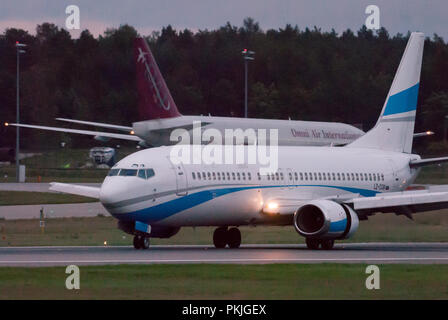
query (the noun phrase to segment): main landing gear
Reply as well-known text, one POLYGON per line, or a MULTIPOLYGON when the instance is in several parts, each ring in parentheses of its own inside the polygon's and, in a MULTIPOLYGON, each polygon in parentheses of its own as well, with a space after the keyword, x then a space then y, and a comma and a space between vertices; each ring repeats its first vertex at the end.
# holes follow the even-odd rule
POLYGON ((237 248, 240 246, 241 242, 241 234, 238 228, 233 227, 229 229, 226 228, 228 227, 219 227, 214 231, 213 238, 213 242, 216 248, 223 248, 227 245, 231 248, 237 248))
POLYGON ((308 249, 315 250, 319 249, 319 247, 323 247, 321 248, 325 250, 329 250, 333 249, 334 245, 334 240, 330 239, 320 239, 306 238, 306 244, 308 249))
POLYGON ((141 235, 135 235, 133 240, 133 244, 135 249, 148 249, 150 244, 150 240, 149 237, 145 237, 141 235))

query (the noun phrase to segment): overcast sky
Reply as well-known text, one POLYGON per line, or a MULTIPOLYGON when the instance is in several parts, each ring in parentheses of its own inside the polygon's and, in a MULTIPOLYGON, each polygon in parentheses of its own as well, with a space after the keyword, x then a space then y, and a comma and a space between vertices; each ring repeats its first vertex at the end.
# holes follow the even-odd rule
MULTIPOLYGON (((430 36, 436 33, 448 41, 448 0, 325 0, 208 0, 87 0, 0 0, 0 33, 9 27, 22 28, 34 33, 36 25, 45 22, 52 22, 64 28, 67 15, 64 10, 69 4, 79 5, 81 17, 81 29, 88 29, 96 36, 108 28, 115 27, 127 23, 135 27, 143 36, 170 24, 178 29, 188 28, 196 31, 200 29, 215 29, 229 21, 234 25, 241 26, 244 17, 251 17, 258 21, 262 29, 281 28, 287 24, 298 25, 300 29, 316 26, 328 31, 333 28, 339 33, 348 28, 356 31, 364 24, 366 18, 365 9, 370 3, 380 7, 380 23, 393 35, 398 32, 421 31, 430 36)), ((77 37, 80 32, 72 31, 72 36, 77 37)))

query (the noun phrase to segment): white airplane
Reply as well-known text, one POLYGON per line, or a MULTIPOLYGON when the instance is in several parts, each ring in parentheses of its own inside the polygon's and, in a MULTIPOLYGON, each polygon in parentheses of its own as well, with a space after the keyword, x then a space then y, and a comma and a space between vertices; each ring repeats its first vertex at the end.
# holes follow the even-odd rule
MULTIPOLYGON (((342 123, 284 120, 245 118, 202 116, 186 116, 180 114, 146 41, 142 38, 137 38, 134 45, 136 68, 139 114, 144 119, 152 119, 133 123, 131 127, 97 122, 60 118, 56 119, 66 122, 114 130, 122 132, 107 132, 35 125, 10 123, 5 123, 5 125, 94 136, 96 140, 105 141, 112 139, 118 139, 134 141, 145 147, 150 146, 172 145, 178 142, 170 140, 170 134, 174 129, 181 128, 192 130, 194 122, 200 121, 203 129, 211 128, 219 130, 223 135, 225 129, 238 128, 245 130, 249 128, 254 129, 278 129, 278 144, 283 145, 312 145, 316 146, 329 145, 344 145, 353 141, 365 133, 361 130, 351 125, 342 123)), ((251 143, 251 141, 244 141, 244 143, 251 143)))
MULTIPOLYGON (((306 238, 306 244, 311 249, 332 249, 335 240, 350 238, 358 228, 359 220, 363 220, 376 212, 391 212, 405 215, 411 218, 413 213, 448 207, 448 192, 404 191, 415 179, 421 166, 448 162, 448 157, 425 159, 411 152, 424 40, 423 33, 412 33, 409 40, 376 126, 362 137, 344 147, 306 147, 278 146, 279 169, 274 173, 260 174, 261 165, 255 164, 173 164, 172 151, 175 146, 153 148, 140 151, 126 157, 113 167, 100 188, 58 183, 52 183, 51 190, 98 198, 104 206, 118 221, 118 227, 124 231, 134 235, 134 248, 148 249, 150 237, 168 238, 174 235, 184 226, 217 226, 212 239, 217 248, 229 247, 238 248, 241 242, 241 236, 238 226, 251 225, 293 225, 298 233, 306 238)), ((251 146, 230 146, 247 152, 251 146)), ((207 147, 200 146, 199 151, 207 147)))

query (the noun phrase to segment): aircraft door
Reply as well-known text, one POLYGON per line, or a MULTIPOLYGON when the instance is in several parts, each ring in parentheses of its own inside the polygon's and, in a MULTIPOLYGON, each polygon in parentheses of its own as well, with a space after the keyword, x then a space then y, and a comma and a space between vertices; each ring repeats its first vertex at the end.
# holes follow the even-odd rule
POLYGON ((177 164, 175 165, 173 164, 174 169, 176 177, 176 194, 180 196, 184 196, 188 194, 188 190, 187 188, 188 186, 187 177, 184 166, 181 164, 177 164))

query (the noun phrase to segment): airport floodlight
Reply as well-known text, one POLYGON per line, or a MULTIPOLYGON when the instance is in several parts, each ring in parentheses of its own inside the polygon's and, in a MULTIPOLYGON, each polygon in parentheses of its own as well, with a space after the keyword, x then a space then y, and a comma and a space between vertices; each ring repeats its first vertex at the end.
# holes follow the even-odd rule
POLYGON ((253 54, 254 56, 255 52, 247 49, 246 48, 241 51, 243 56, 245 68, 245 96, 244 113, 244 117, 247 118, 248 116, 248 61, 253 61, 254 59, 253 54))
MULTIPOLYGON (((17 82, 16 87, 16 123, 20 125, 20 115, 19 111, 20 99, 19 94, 20 90, 19 86, 20 84, 19 78, 20 64, 20 55, 26 53, 26 51, 22 49, 28 46, 27 45, 16 41, 15 47, 16 45, 17 63, 17 73, 16 78, 17 82)), ((16 160, 16 181, 19 182, 19 171, 20 163, 19 159, 20 137, 20 133, 19 126, 17 126, 16 129, 16 156, 15 154, 16 160)))

